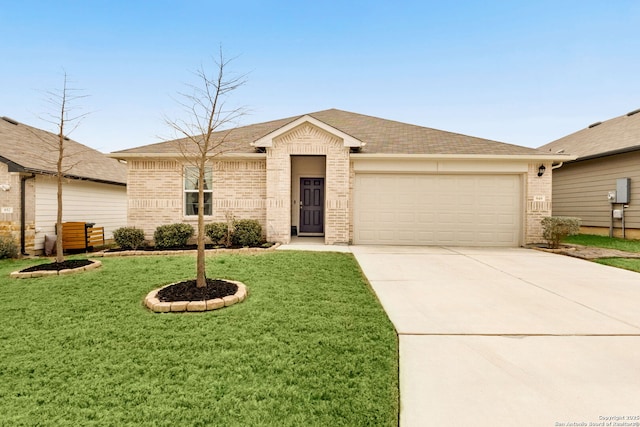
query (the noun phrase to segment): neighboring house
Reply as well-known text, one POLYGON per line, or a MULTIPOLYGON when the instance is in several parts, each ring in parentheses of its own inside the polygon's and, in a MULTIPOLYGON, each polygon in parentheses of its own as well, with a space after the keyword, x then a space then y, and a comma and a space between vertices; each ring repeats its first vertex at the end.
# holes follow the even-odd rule
MULTIPOLYGON (((259 220, 269 241, 288 243, 292 236, 323 236, 326 244, 514 246, 541 241, 540 219, 551 214, 551 166, 553 162, 567 160, 569 156, 549 154, 533 149, 333 109, 237 128, 230 133, 226 152, 212 160, 206 177, 205 222, 224 221, 226 215, 259 220), (546 173, 538 175, 540 166, 546 167, 546 173)), ((126 160, 128 165, 129 226, 143 228, 148 239, 158 225, 176 222, 197 223, 197 182, 191 179, 177 140, 110 153, 113 158, 126 160)))
MULTIPOLYGON (((13 236, 24 254, 39 254, 43 251, 45 235, 54 236, 57 212, 57 196, 56 163, 58 156, 57 135, 15 121, 6 117, 1 117, 0 125, 0 233, 13 236)), ((113 229, 126 225, 127 198, 126 193, 126 166, 97 151, 69 139, 65 141, 64 148, 66 156, 65 166, 72 166, 65 174, 63 185, 63 222, 89 222, 105 228, 105 238, 111 238, 113 229)))
POLYGON ((566 162, 554 172, 553 187, 553 215, 580 217, 582 226, 582 231, 586 233, 607 235, 612 231, 615 236, 622 236, 622 219, 613 217, 613 211, 624 212, 625 237, 630 238, 640 238, 640 113, 640 108, 622 116, 602 122, 594 123, 586 128, 540 147, 540 149, 549 153, 562 153, 577 156, 575 160, 566 162), (609 193, 617 190, 618 179, 629 178, 630 200, 626 203, 611 203, 618 201, 625 202, 622 198, 624 191, 618 191, 617 198, 609 198, 609 193))

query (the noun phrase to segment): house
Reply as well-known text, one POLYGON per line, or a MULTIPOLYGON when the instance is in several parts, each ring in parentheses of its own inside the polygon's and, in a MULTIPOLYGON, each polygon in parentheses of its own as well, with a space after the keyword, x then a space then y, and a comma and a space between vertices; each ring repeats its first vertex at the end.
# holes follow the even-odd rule
MULTIPOLYGON (((57 135, 29 126, 3 116, 0 120, 0 233, 14 237, 23 254, 39 254, 43 252, 45 235, 54 236, 57 212, 57 196, 56 163, 58 156, 57 135)), ((67 171, 63 183, 63 222, 89 222, 105 228, 105 238, 111 238, 113 230, 127 224, 126 170, 125 165, 69 138, 64 144, 65 156, 64 166, 67 171)))
POLYGON ((544 152, 570 154, 576 156, 575 160, 565 162, 561 168, 554 170, 552 215, 577 217, 581 219, 583 233, 622 236, 629 238, 640 238, 640 113, 640 108, 619 117, 601 122, 596 122, 581 130, 540 147, 544 152))
MULTIPOLYGON (((324 236, 325 244, 516 246, 541 240, 540 218, 551 214, 551 163, 570 159, 567 155, 545 153, 537 150, 334 109, 236 128, 229 133, 227 151, 212 159, 207 171, 205 193, 205 222, 225 221, 225 214, 260 221, 269 241, 288 243, 292 236, 324 236)), ((128 225, 142 228, 149 238, 158 225, 176 222, 197 223, 196 183, 180 149, 180 139, 110 153, 112 157, 128 161, 128 225)), ((219 131, 218 138, 228 133, 219 131)))

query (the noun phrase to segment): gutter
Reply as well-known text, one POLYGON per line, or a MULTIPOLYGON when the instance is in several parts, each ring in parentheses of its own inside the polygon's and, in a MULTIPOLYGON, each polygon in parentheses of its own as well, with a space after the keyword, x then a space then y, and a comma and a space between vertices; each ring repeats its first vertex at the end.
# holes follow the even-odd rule
POLYGON ((26 181, 35 178, 35 173, 30 176, 22 176, 21 179, 20 191, 21 205, 20 224, 21 222, 20 230, 21 252, 22 255, 28 255, 26 252, 25 236, 26 232, 26 181))

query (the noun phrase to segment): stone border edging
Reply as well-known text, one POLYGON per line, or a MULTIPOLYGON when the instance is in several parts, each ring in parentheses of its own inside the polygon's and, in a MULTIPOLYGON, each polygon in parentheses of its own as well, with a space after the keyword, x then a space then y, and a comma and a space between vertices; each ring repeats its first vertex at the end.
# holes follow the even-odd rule
POLYGON ((155 313, 178 312, 199 312, 215 310, 233 305, 244 301, 248 295, 247 286, 240 282, 226 279, 220 279, 237 285, 238 289, 235 294, 220 298, 196 301, 186 301, 162 302, 157 298, 157 294, 160 290, 172 285, 170 284, 154 290, 148 293, 144 300, 144 305, 155 313))
POLYGON ((70 274, 77 273, 82 271, 86 271, 98 268, 102 266, 102 262, 98 260, 88 259, 93 263, 88 265, 72 269, 54 270, 45 270, 29 272, 25 272, 15 271, 9 274, 11 278, 21 279, 42 277, 49 276, 65 275, 70 274))
MULTIPOLYGON (((97 257, 131 256, 143 256, 166 255, 187 255, 196 254, 198 250, 194 249, 192 250, 167 250, 149 251, 137 250, 113 252, 97 252, 92 254, 92 256, 97 257)), ((237 253, 258 253, 275 250, 282 244, 276 243, 268 248, 251 248, 227 249, 223 248, 217 249, 206 249, 204 254, 211 255, 209 254, 226 253, 230 254, 237 253)))

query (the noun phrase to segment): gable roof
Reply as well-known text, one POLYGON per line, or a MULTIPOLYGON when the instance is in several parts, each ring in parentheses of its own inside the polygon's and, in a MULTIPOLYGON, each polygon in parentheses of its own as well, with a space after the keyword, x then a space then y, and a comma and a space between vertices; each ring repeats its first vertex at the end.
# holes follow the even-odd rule
MULTIPOLYGON (((20 123, 3 116, 0 120, 0 161, 9 165, 10 171, 47 174, 56 174, 56 169, 58 135, 20 123)), ((74 166, 64 175, 68 177, 122 185, 126 184, 127 173, 125 165, 113 159, 98 151, 72 140, 67 139, 64 146, 65 153, 69 155, 66 164, 74 166)))
POLYGON ((539 147, 540 150, 552 153, 557 153, 561 152, 577 156, 577 160, 585 160, 624 152, 640 150, 640 113, 640 108, 621 116, 602 122, 597 122, 581 130, 539 147))
MULTIPOLYGON (((363 145, 359 153, 376 154, 398 154, 505 155, 543 156, 547 153, 534 149, 420 126, 334 109, 330 109, 308 114, 235 128, 229 133, 228 150, 239 153, 255 153, 256 149, 252 144, 270 134, 277 134, 278 130, 306 116, 313 118, 342 133, 351 136, 353 141, 360 141, 363 145)), ((166 155, 179 153, 178 146, 183 140, 174 140, 113 152, 111 157, 124 158, 157 154, 166 155)), ((215 132, 219 139, 229 131, 215 132)))

